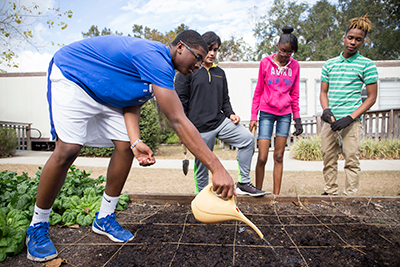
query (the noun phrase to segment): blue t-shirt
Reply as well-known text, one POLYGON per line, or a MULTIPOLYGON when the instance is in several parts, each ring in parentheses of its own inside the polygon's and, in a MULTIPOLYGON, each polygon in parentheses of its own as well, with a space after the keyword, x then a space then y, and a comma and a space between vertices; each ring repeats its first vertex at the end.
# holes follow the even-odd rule
POLYGON ((130 106, 139 105, 154 97, 150 84, 154 84, 158 86, 174 90, 173 83, 175 73, 173 65, 171 61, 171 55, 168 47, 161 43, 133 37, 112 35, 90 38, 75 42, 60 49, 54 56, 54 62, 66 78, 76 83, 94 99, 99 102, 113 105, 120 108, 130 106))

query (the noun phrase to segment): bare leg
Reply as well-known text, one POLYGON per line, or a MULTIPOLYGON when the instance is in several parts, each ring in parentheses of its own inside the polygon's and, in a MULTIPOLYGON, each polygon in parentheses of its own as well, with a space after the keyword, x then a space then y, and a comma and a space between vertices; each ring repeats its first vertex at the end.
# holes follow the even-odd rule
POLYGON ((60 190, 64 183, 69 168, 79 154, 82 146, 77 144, 69 144, 62 141, 58 139, 55 150, 46 163, 44 167, 40 178, 37 195, 36 204, 39 208, 46 209, 51 208, 60 190))
POLYGON ((268 159, 269 148, 271 140, 265 139, 259 139, 258 142, 258 157, 256 165, 256 172, 255 170, 256 179, 255 177, 256 183, 256 187, 261 190, 262 190, 263 183, 265 170, 265 165, 268 159))
POLYGON ((283 157, 287 140, 287 138, 278 136, 277 138, 276 136, 276 141, 274 151, 274 158, 273 179, 273 194, 277 195, 280 193, 282 177, 283 169, 283 157))
POLYGON ((110 160, 107 172, 107 181, 105 191, 108 196, 114 197, 119 196, 122 190, 131 168, 134 156, 130 148, 130 143, 122 141, 113 141, 115 148, 110 160))

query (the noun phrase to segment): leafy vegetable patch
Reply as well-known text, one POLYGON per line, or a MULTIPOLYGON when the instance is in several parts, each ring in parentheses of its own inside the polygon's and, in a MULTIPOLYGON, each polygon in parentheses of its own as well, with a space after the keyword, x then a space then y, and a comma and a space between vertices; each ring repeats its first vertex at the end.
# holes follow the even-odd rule
MULTIPOLYGON (((4 171, 0 173, 0 262, 5 260, 7 256, 11 256, 16 255, 23 250, 26 236, 26 231, 29 226, 33 213, 40 176, 42 171, 40 166, 35 177, 31 178, 25 173, 19 176, 13 171, 4 171)), ((91 225, 95 217, 95 213, 99 210, 105 188, 103 184, 107 177, 101 176, 95 179, 90 177, 91 171, 88 172, 79 170, 75 166, 71 166, 66 178, 65 182, 56 199, 49 220, 50 224, 69 225, 77 224, 82 225, 91 225)), ((125 210, 129 201, 129 196, 126 194, 122 194, 119 199, 116 210, 125 210)))

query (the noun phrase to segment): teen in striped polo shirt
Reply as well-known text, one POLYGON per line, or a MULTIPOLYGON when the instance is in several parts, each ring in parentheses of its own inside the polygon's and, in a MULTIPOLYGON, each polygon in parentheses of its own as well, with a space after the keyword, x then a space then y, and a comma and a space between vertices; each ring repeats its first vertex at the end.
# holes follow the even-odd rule
POLYGON ((327 61, 322 68, 320 102, 323 110, 322 119, 326 122, 323 127, 321 135, 321 146, 324 166, 323 171, 325 183, 324 191, 323 195, 334 195, 338 194, 338 181, 337 174, 339 147, 337 131, 342 136, 343 154, 345 160, 345 164, 344 168, 346 176, 345 187, 343 193, 345 195, 354 195, 358 191, 360 176, 360 166, 359 162, 360 148, 360 143, 362 134, 361 125, 361 115, 366 111, 375 103, 377 95, 377 87, 378 73, 375 65, 371 60, 360 55, 358 51, 364 43, 367 32, 370 30, 371 22, 366 15, 359 18, 354 18, 350 20, 349 26, 343 38, 344 44, 344 50, 339 56, 327 61), (366 84, 367 98, 363 104, 361 100, 361 92, 364 84, 366 84))

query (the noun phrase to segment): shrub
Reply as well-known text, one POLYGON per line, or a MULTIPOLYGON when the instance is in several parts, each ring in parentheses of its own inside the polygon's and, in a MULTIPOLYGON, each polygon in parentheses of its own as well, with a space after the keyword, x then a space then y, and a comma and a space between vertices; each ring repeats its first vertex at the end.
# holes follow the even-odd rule
MULTIPOLYGON (((360 159, 400 159, 400 139, 384 139, 378 140, 366 138, 361 140, 361 150, 360 159)), ((292 145, 290 150, 292 155, 295 159, 308 161, 313 160, 322 160, 321 144, 321 140, 320 136, 316 136, 306 139, 298 139, 295 144, 292 145)))
POLYGON ((361 158, 368 159, 377 159, 381 158, 390 159, 396 159, 400 158, 400 139, 384 139, 378 140, 366 138, 361 141, 361 158))
POLYGON ((80 156, 95 157, 111 157, 112 154, 114 150, 114 147, 95 147, 83 146, 80 152, 80 156))
POLYGON ((292 155, 295 159, 308 161, 315 160, 319 161, 322 160, 321 144, 321 140, 320 136, 314 136, 306 139, 300 138, 297 139, 295 144, 292 145, 290 150, 292 155))
POLYGON ((171 134, 168 138, 167 137, 166 144, 180 144, 180 138, 176 135, 178 134, 175 133, 171 134))
POLYGON ((160 126, 158 120, 158 115, 156 109, 154 105, 150 100, 143 105, 141 109, 140 121, 140 125, 141 138, 145 144, 151 148, 155 152, 156 152, 159 142, 160 130, 160 126))
POLYGON ((3 157, 7 157, 13 154, 16 149, 17 149, 18 145, 18 139, 16 133, 14 129, 0 127, 0 158, 3 157))

